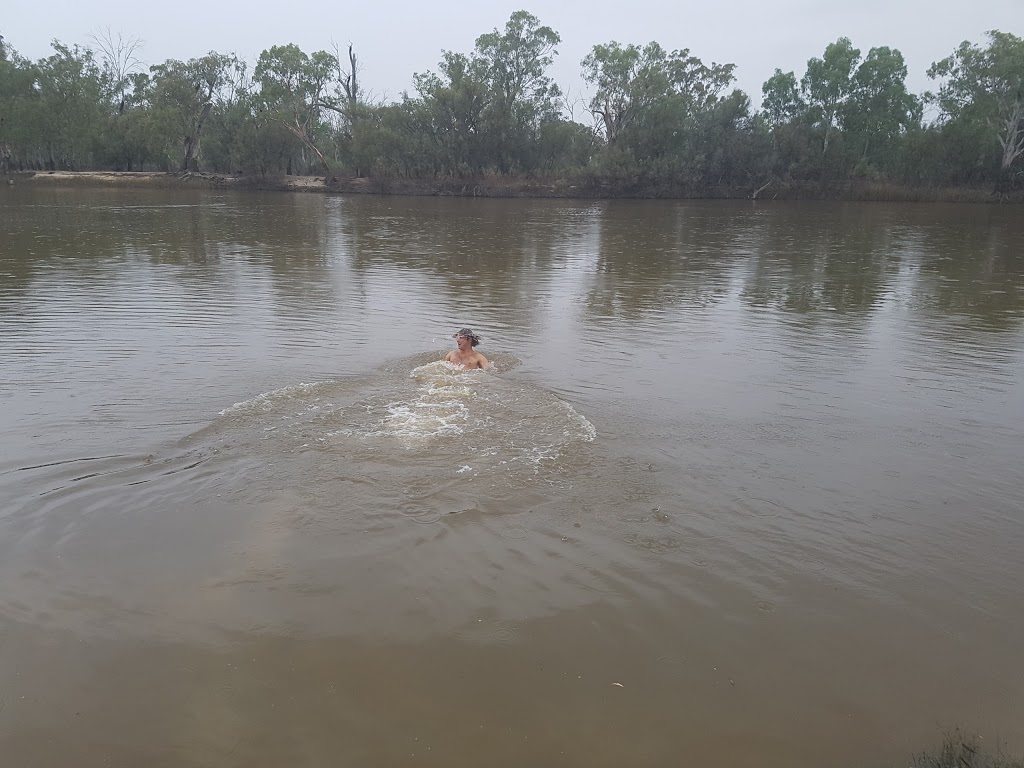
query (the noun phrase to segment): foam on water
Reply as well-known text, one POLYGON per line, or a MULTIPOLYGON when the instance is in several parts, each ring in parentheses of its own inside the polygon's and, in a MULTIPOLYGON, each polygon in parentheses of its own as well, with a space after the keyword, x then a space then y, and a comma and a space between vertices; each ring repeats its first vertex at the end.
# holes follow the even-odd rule
POLYGON ((464 424, 468 421, 469 413, 464 403, 453 400, 445 402, 426 402, 420 401, 390 403, 386 406, 387 412, 382 429, 369 433, 373 436, 391 436, 411 438, 426 438, 450 435, 462 435, 465 430, 464 424))
POLYGON ((468 427, 472 429, 470 406, 479 393, 471 384, 489 373, 481 370, 465 371, 460 366, 444 361, 435 361, 414 368, 409 376, 418 386, 411 399, 395 401, 385 406, 387 412, 380 430, 371 432, 371 436, 391 436, 414 439, 425 439, 435 437, 464 435, 468 427))
POLYGON ((225 416, 236 413, 261 412, 271 412, 282 400, 298 400, 328 385, 324 382, 314 382, 291 385, 275 390, 259 394, 252 398, 238 402, 220 411, 218 415, 225 416))
MULTIPOLYGON (((344 461, 394 465, 413 460, 453 473, 522 472, 559 471, 568 447, 596 439, 595 427, 567 403, 536 384, 493 370, 463 370, 457 365, 421 357, 391 362, 371 374, 328 381, 291 384, 241 401, 219 412, 222 417, 196 435, 222 445, 210 447, 267 455, 267 459, 313 451, 344 454, 344 461)), ((514 368, 517 361, 510 359, 503 368, 514 368)))

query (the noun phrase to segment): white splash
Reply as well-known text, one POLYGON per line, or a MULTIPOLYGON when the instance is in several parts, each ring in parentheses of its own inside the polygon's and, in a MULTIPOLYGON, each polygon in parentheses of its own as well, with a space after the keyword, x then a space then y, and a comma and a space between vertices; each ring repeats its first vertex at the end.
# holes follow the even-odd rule
POLYGON ((288 386, 257 395, 252 398, 236 403, 231 406, 220 411, 219 415, 223 416, 235 413, 265 412, 272 410, 278 401, 286 399, 300 397, 307 394, 325 385, 319 382, 301 383, 288 386))

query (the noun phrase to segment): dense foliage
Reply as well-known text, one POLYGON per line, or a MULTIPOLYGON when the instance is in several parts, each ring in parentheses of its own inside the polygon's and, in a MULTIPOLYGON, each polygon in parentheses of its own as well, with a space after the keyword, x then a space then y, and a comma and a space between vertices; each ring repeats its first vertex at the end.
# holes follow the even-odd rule
POLYGON ((937 93, 911 94, 906 87, 907 67, 899 50, 878 46, 864 54, 846 37, 833 42, 800 73, 777 71, 763 86, 760 111, 734 84, 734 64, 703 63, 686 49, 668 50, 654 41, 644 45, 598 44, 580 64, 592 98, 586 106, 570 104, 548 73, 560 42, 559 34, 525 11, 518 11, 499 29, 480 36, 469 53, 443 51, 436 70, 413 75, 414 89, 390 104, 366 101, 359 86, 357 58, 353 50, 305 53, 292 43, 264 50, 253 68, 233 54, 212 53, 186 61, 170 60, 144 69, 135 56, 141 44, 106 33, 89 48, 53 42, 53 55, 34 62, 24 59, 0 37, 0 161, 3 170, 86 169, 194 171, 253 174, 345 174, 354 176, 426 178, 483 174, 646 181, 694 191, 720 186, 760 189, 770 182, 818 184, 863 180, 913 186, 1020 185, 1024 169, 1024 39, 994 30, 982 46, 967 41, 927 72, 937 83, 937 93))

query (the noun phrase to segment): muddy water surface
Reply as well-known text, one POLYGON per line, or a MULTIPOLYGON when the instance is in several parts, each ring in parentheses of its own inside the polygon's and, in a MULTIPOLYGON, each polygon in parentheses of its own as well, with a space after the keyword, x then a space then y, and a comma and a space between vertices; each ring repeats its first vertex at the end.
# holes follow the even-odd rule
POLYGON ((486 201, 99 190, 38 190, 0 189, 0 747, 12 764, 49 766, 508 765, 888 765, 937 741, 941 726, 959 724, 1024 750, 1024 477, 1024 217, 1005 207, 637 202, 486 201), (493 370, 461 373, 438 361, 462 325, 479 331, 493 370))

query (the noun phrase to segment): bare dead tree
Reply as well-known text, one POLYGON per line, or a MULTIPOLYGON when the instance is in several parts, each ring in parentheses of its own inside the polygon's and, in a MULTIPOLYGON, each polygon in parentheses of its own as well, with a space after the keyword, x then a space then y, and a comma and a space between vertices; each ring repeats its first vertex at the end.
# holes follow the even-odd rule
POLYGON ((332 47, 337 67, 338 81, 342 89, 347 106, 354 107, 360 101, 361 91, 358 80, 358 74, 361 70, 351 42, 349 43, 347 51, 348 68, 345 67, 339 45, 335 42, 332 47))
POLYGON ((124 95, 131 74, 145 66, 138 56, 144 45, 143 39, 124 35, 121 31, 114 33, 109 26, 92 32, 89 37, 101 54, 104 68, 110 79, 111 94, 114 100, 119 102, 119 111, 124 112, 124 95))
POLYGON ((343 84, 349 103, 354 106, 357 102, 360 94, 357 77, 358 73, 357 58, 354 53, 351 41, 348 47, 348 56, 350 64, 348 74, 343 83, 343 84))
POLYGON ((561 93, 560 104, 565 114, 568 115, 570 121, 576 122, 576 113, 578 109, 584 112, 589 112, 586 102, 580 94, 573 96, 571 89, 561 93))

